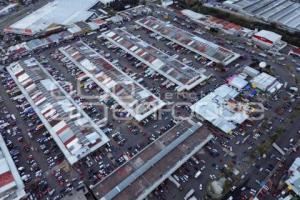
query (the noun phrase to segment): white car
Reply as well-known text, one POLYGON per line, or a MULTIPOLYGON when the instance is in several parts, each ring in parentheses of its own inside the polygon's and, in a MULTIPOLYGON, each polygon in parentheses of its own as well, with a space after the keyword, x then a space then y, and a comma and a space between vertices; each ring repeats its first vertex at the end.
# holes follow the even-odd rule
POLYGON ((201 174, 202 172, 199 170, 198 170, 195 175, 194 178, 198 178, 201 174))
POLYGON ((20 167, 19 166, 18 171, 22 171, 26 168, 23 167, 20 167))
POLYGON ((199 190, 202 191, 203 187, 201 183, 199 186, 199 190))

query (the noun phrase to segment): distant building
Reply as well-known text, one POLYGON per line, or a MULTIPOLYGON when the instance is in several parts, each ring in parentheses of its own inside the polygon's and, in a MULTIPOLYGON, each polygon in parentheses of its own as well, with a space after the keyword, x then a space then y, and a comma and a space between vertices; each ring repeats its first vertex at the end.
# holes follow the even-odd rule
POLYGON ((91 17, 95 13, 88 10, 99 2, 99 0, 54 0, 18 21, 3 30, 6 33, 11 33, 25 35, 34 35, 51 29, 51 30, 57 26, 64 25, 69 25, 79 21, 84 21, 91 17))
POLYGON ((264 92, 273 93, 274 93, 279 90, 282 86, 283 84, 278 81, 276 77, 274 77, 264 72, 261 73, 252 67, 246 66, 243 71, 243 73, 251 78, 250 82, 253 88, 256 88, 264 92))
MULTIPOLYGON (((58 82, 49 74, 42 64, 38 62, 35 58, 31 58, 13 63, 6 68, 16 84, 31 106, 34 111, 42 122, 41 126, 45 127, 51 135, 53 139, 71 165, 75 163, 82 158, 93 152, 107 143, 109 139, 105 134, 93 121, 79 105, 74 100, 58 82), (55 94, 60 95, 58 99, 55 94)), ((24 111, 26 114, 30 112, 29 110, 24 111)))
POLYGON ((206 145, 213 137, 210 131, 204 126, 201 123, 190 120, 185 120, 178 123, 155 140, 134 156, 130 158, 123 164, 106 177, 92 187, 91 189, 96 198, 100 200, 108 200, 112 199, 117 200, 140 200, 144 199, 154 190, 196 153, 206 145))
POLYGON ((293 191, 294 193, 300 197, 300 157, 297 157, 294 162, 289 169, 289 173, 290 175, 288 179, 287 181, 286 179, 286 184, 288 185, 288 189, 293 191))
POLYGON ((296 158, 290 167, 288 171, 288 174, 287 179, 285 182, 285 187, 282 187, 280 194, 277 197, 278 200, 298 200, 300 197, 300 157, 299 157, 297 158, 296 158))
POLYGON ((182 14, 197 22, 198 22, 206 18, 206 16, 196 12, 195 12, 191 10, 185 9, 181 11, 182 14))
POLYGON ((224 84, 217 88, 212 92, 208 94, 204 97, 191 106, 191 110, 203 119, 209 122, 216 127, 225 133, 232 133, 233 130, 237 128, 238 125, 246 121, 249 117, 246 110, 241 106, 241 102, 236 101, 235 98, 240 94, 234 87, 224 84))
POLYGON ((24 185, 22 180, 20 176, 8 149, 0 133, 0 199, 3 200, 18 200, 25 196, 24 185))
POLYGON ((161 0, 162 6, 166 7, 172 5, 173 4, 173 0, 161 0))
POLYGON ((137 20, 136 23, 141 26, 169 40, 187 49, 216 63, 220 63, 226 66, 234 61, 240 57, 240 55, 230 50, 216 44, 205 39, 195 35, 175 26, 152 16, 147 16, 147 17, 137 20))
POLYGON ((192 20, 198 24, 205 26, 205 28, 214 29, 214 28, 222 31, 227 34, 234 35, 248 36, 253 34, 254 32, 253 30, 246 28, 232 22, 224 20, 223 19, 208 15, 203 15, 203 14, 192 11, 193 10, 183 9, 185 10, 181 10, 181 14, 182 14, 192 20))
POLYGON ((282 39, 282 36, 276 33, 270 31, 264 30, 262 30, 256 33, 252 36, 252 40, 259 46, 263 48, 268 48, 266 49, 274 48, 279 50, 283 48, 288 44, 280 39, 282 39))
POLYGON ((225 0, 223 5, 249 17, 255 17, 264 21, 271 23, 275 23, 281 27, 286 29, 292 32, 300 31, 300 17, 299 13, 300 9, 300 4, 294 1, 288 0, 225 0))
POLYGON ((55 44, 59 44, 60 42, 68 40, 80 35, 87 34, 98 29, 102 30, 106 29, 107 21, 103 20, 97 18, 95 19, 94 19, 90 22, 79 22, 69 25, 67 29, 57 33, 51 34, 49 36, 35 39, 12 46, 7 49, 7 57, 17 58, 21 56, 25 55, 33 51, 48 47, 49 46, 55 44))
POLYGON ((290 50, 289 55, 297 56, 300 57, 300 48, 294 48, 290 50))
POLYGON ((233 76, 227 79, 229 85, 230 85, 238 89, 238 91, 242 90, 248 83, 247 81, 240 76, 238 75, 233 75, 233 76))

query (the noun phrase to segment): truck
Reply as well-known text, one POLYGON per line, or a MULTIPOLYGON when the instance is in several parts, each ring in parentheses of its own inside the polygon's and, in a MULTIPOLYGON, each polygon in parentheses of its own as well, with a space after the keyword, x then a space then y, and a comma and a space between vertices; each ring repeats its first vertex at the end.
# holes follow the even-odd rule
POLYGON ((296 87, 290 87, 289 90, 293 92, 298 92, 298 88, 296 87))
POLYGON ((180 188, 181 186, 179 182, 172 176, 170 176, 169 179, 172 183, 174 183, 177 188, 180 188))
POLYGON ((258 55, 265 58, 267 57, 267 54, 263 53, 259 53, 258 55))
POLYGON ((195 191, 196 190, 192 189, 188 191, 184 197, 184 200, 188 200, 194 193, 195 191))

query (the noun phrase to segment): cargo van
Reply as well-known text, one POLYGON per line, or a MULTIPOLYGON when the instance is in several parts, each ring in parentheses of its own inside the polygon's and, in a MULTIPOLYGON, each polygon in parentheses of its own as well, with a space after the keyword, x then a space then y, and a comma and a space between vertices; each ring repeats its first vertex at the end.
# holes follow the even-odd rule
POLYGON ((296 87, 290 87, 289 89, 294 92, 298 92, 298 88, 296 87))

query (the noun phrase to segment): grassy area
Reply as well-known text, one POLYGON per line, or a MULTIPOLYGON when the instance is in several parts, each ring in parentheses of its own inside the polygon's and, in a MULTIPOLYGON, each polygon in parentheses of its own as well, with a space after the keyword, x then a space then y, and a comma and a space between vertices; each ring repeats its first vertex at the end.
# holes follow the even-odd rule
POLYGON ((255 158, 257 156, 261 156, 269 151, 269 150, 272 146, 273 143, 277 141, 276 140, 285 132, 285 129, 281 127, 279 127, 275 132, 274 134, 270 135, 269 139, 263 143, 258 146, 257 147, 253 152, 251 155, 251 156, 255 158))

